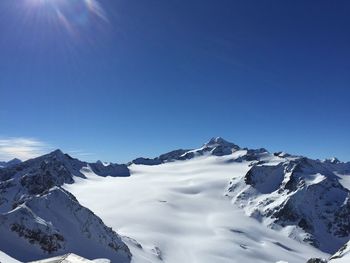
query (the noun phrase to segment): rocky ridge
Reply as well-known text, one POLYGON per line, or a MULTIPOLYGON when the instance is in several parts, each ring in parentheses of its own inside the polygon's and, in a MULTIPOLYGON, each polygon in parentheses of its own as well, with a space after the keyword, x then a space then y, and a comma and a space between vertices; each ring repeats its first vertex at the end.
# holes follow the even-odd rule
POLYGON ((124 165, 111 164, 105 165, 98 163, 89 164, 73 158, 57 150, 49 154, 9 167, 0 169, 0 232, 2 236, 6 236, 7 240, 0 240, 1 250, 10 255, 16 255, 19 260, 26 261, 33 260, 53 255, 58 255, 73 252, 86 257, 106 257, 118 262, 129 262, 131 258, 130 251, 116 232, 104 225, 101 219, 88 209, 79 204, 75 197, 60 186, 73 183, 76 177, 84 178, 83 169, 88 169, 101 176, 129 176, 129 169, 124 165))

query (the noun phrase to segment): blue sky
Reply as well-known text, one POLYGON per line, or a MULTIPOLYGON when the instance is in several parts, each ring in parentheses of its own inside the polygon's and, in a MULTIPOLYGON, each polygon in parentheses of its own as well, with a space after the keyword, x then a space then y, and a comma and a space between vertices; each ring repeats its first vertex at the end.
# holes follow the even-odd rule
POLYGON ((282 150, 317 158, 336 156, 350 162, 350 86, 350 2, 346 0, 328 1, 295 0, 279 1, 189 0, 185 1, 137 0, 130 1, 112 0, 17 0, 1 0, 0 5, 0 159, 8 159, 16 155, 24 159, 58 147, 81 159, 125 162, 139 156, 151 157, 172 149, 198 147, 212 136, 221 136, 242 146, 253 147, 264 147, 272 151, 282 150))

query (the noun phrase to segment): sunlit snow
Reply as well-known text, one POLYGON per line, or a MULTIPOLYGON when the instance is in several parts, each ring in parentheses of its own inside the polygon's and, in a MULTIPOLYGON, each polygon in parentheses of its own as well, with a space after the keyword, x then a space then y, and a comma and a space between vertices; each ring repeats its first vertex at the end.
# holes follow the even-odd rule
POLYGON ((98 177, 84 168, 84 172, 88 180, 77 178, 75 184, 65 185, 66 189, 73 193, 84 206, 88 207, 104 220, 106 224, 128 238, 124 238, 132 251, 134 263, 151 262, 164 262, 168 263, 189 262, 211 263, 230 262, 241 262, 268 263, 274 262, 305 263, 310 257, 329 257, 316 249, 288 238, 282 233, 267 228, 253 219, 246 216, 243 211, 231 203, 230 199, 224 195, 230 180, 234 177, 243 176, 249 169, 248 162, 236 163, 228 161, 230 157, 203 156, 191 160, 169 163, 155 166, 131 165, 131 177, 98 177))

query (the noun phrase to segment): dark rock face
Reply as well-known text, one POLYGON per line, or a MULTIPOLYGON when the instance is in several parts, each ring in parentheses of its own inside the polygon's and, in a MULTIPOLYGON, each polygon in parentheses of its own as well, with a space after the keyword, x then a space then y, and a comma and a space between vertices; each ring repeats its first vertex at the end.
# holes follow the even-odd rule
POLYGON ((57 183, 72 183, 72 176, 84 177, 80 170, 86 163, 80 161, 72 158, 68 155, 63 154, 59 149, 49 154, 33 159, 27 161, 11 167, 0 170, 0 181, 5 181, 11 178, 25 176, 43 176, 43 174, 49 174, 57 177, 57 183))
POLYGON ((95 173, 100 176, 104 176, 121 177, 125 177, 130 176, 130 172, 127 166, 123 164, 122 165, 116 164, 111 164, 105 165, 101 162, 96 162, 98 163, 91 163, 90 166, 91 168, 94 172, 95 173))
POLYGON ((180 149, 179 150, 175 150, 161 155, 158 157, 152 159, 148 158, 144 158, 142 157, 135 159, 131 162, 130 161, 129 165, 133 164, 140 165, 150 165, 150 166, 162 164, 168 162, 179 160, 184 160, 193 158, 192 154, 187 152, 191 151, 190 150, 186 150, 180 149))
POLYGON ((183 160, 187 159, 186 157, 182 157, 182 155, 186 154, 189 150, 179 149, 177 150, 176 150, 163 154, 156 158, 157 159, 161 162, 163 163, 165 162, 177 160, 183 160))
POLYGON ((7 162, 0 162, 0 169, 3 168, 7 168, 18 164, 22 162, 22 161, 16 158, 13 159, 7 162))
MULTIPOLYGON (((298 234, 302 240, 328 253, 333 253, 345 242, 350 238, 350 191, 342 186, 339 181, 338 177, 330 167, 330 163, 324 163, 320 161, 308 159, 303 157, 299 158, 286 159, 286 160, 277 164, 254 164, 242 179, 234 179, 231 183, 228 191, 230 196, 234 197, 236 202, 251 212, 251 216, 255 217, 260 220, 262 218, 268 218, 271 226, 276 225, 283 227, 290 226, 294 226, 296 231, 289 234, 294 237, 300 228, 304 233, 302 236, 298 234)), ((338 161, 335 165, 339 165, 338 161)))
POLYGON ((327 260, 319 258, 313 258, 311 259, 310 259, 306 262, 309 263, 327 263, 327 260))
POLYGON ((158 165, 162 163, 162 161, 158 159, 153 159, 145 158, 139 157, 141 158, 138 158, 132 161, 130 164, 133 164, 131 163, 138 165, 150 165, 150 166, 154 165, 158 165))
POLYGON ((267 166, 261 165, 263 166, 253 166, 248 172, 244 178, 246 184, 250 185, 256 188, 259 192, 264 193, 270 193, 278 190, 281 185, 284 178, 283 174, 284 172, 284 168, 282 165, 272 166, 267 166))
MULTIPOLYGON (((36 195, 29 198, 15 209, 5 214, 0 214, 0 233, 11 239, 17 236, 18 238, 19 251, 17 256, 24 258, 18 258, 24 261, 33 260, 34 256, 29 255, 27 250, 21 251, 20 248, 30 245, 40 247, 44 254, 55 255, 64 254, 68 252, 75 252, 85 256, 93 256, 89 253, 89 249, 98 256, 111 256, 115 258, 119 257, 125 259, 120 262, 129 262, 131 257, 130 251, 117 234, 112 229, 105 226, 101 219, 88 209, 80 205, 74 196, 60 187, 55 187, 40 195, 36 195), (78 241, 85 245, 87 251, 81 250, 81 246, 76 244, 78 241), (100 247, 100 249, 95 249, 95 247, 100 247)), ((0 245, 3 245, 1 241, 0 245)))
POLYGON ((112 164, 105 165, 101 162, 93 163, 87 163, 73 158, 66 154, 63 154, 59 149, 49 154, 6 168, 0 170, 0 189, 3 182, 5 182, 11 179, 18 180, 23 188, 29 194, 39 194, 55 186, 60 186, 66 183, 70 184, 74 183, 74 177, 78 177, 85 178, 84 174, 81 171, 83 167, 90 166, 93 171, 98 175, 103 176, 130 176, 130 171, 126 165, 112 164))
POLYGON ((237 145, 233 143, 227 141, 220 137, 215 137, 217 138, 213 138, 207 143, 202 147, 202 151, 201 154, 203 154, 207 152, 211 152, 209 153, 216 156, 222 156, 229 155, 238 150, 240 150, 240 147, 237 145))
POLYGON ((47 252, 48 254, 52 254, 52 253, 57 251, 62 248, 64 240, 64 237, 61 235, 56 233, 51 235, 46 234, 46 233, 39 229, 34 229, 34 230, 26 228, 25 226, 15 223, 11 225, 11 231, 16 232, 21 237, 28 240, 30 244, 39 244, 42 250, 47 252))
POLYGON ((20 180, 21 185, 27 189, 29 194, 39 194, 55 186, 60 186, 66 183, 70 184, 74 182, 72 176, 67 169, 63 166, 57 167, 57 170, 53 167, 44 163, 38 170, 31 173, 26 174, 21 177, 20 180))

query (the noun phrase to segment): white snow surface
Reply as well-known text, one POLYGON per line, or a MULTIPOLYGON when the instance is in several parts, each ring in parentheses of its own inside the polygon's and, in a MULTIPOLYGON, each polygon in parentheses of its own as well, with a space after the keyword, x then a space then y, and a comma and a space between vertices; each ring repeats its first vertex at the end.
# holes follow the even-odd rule
POLYGON ((121 240, 119 236, 104 225, 103 222, 88 209, 75 202, 70 195, 58 187, 54 187, 46 194, 32 199, 5 214, 0 215, 0 247, 8 254, 24 262, 55 256, 60 256, 65 252, 74 252, 87 258, 108 257, 112 259, 116 262, 129 262, 129 251, 121 240), (53 238, 52 246, 58 247, 49 254, 42 249, 45 235, 51 237, 56 234, 61 235, 63 240, 53 238), (27 239, 19 238, 18 231, 23 236, 28 232, 34 232, 42 235, 42 238, 33 239, 32 245, 27 239), (16 231, 12 230, 13 224, 17 226, 16 231), (114 248, 118 246, 118 249, 112 249, 109 244, 113 245, 114 248))
POLYGON ((5 252, 0 251, 0 263, 20 263, 20 262, 4 253, 5 252))
POLYGON ((340 178, 340 182, 343 186, 344 187, 350 190, 350 174, 337 174, 340 178))
POLYGON ((350 241, 342 247, 339 251, 332 256, 329 262, 330 263, 349 263, 350 261, 350 241))
POLYGON ((84 258, 72 253, 70 253, 65 255, 49 258, 48 258, 41 260, 29 262, 30 263, 110 263, 110 260, 104 259, 99 259, 91 260, 84 258))
MULTIPOLYGON (((232 155, 219 157, 215 156, 204 156, 185 161, 178 161, 154 166, 136 165, 130 165, 131 177, 100 177, 96 175, 88 168, 82 170, 87 179, 75 178, 76 183, 71 185, 65 184, 64 188, 76 196, 80 203, 90 209, 103 219, 104 223, 125 236, 123 241, 127 243, 133 255, 132 263, 158 262, 175 263, 181 262, 192 263, 222 263, 226 262, 267 263, 275 262, 304 263, 311 257, 326 257, 330 256, 306 244, 303 244, 289 238, 281 231, 272 230, 255 220, 246 216, 243 210, 231 203, 230 198, 224 195, 232 178, 244 176, 249 169, 249 162, 230 162, 232 155)), ((234 154, 239 155, 240 150, 234 154)))

